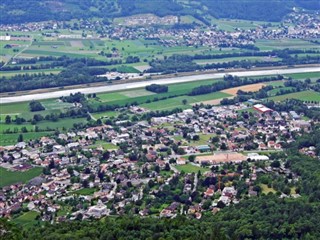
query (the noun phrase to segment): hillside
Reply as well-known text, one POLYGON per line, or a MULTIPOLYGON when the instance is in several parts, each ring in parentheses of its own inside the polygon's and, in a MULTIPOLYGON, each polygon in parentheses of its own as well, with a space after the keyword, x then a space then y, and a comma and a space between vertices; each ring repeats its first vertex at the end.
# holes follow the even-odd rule
POLYGON ((52 20, 69 20, 74 18, 78 18, 86 19, 92 17, 110 18, 143 13, 153 13, 160 16, 168 15, 172 14, 185 15, 189 14, 199 18, 204 15, 209 15, 219 18, 230 18, 265 21, 280 21, 284 15, 292 11, 293 7, 299 7, 311 10, 320 10, 320 3, 316 0, 237 0, 228 1, 220 0, 199 0, 198 2, 187 0, 182 0, 178 1, 172 0, 130 0, 94 0, 88 1, 66 0, 51 1, 31 0, 26 1, 22 0, 2 0, 0 7, 1 15, 0 24, 5 24, 52 20))

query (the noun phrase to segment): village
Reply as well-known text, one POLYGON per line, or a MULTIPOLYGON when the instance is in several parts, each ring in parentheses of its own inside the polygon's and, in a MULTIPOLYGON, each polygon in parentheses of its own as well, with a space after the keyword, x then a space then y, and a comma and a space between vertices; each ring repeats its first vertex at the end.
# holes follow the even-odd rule
POLYGON ((296 12, 288 15, 282 24, 270 27, 262 24, 248 29, 244 29, 236 28, 232 31, 227 31, 214 24, 205 27, 194 24, 188 27, 175 27, 179 21, 177 16, 168 16, 161 18, 150 14, 140 15, 124 18, 122 23, 106 24, 102 21, 96 20, 92 21, 88 20, 83 20, 78 23, 71 24, 64 22, 53 21, 12 25, 0 25, 0 30, 8 33, 0 38, 1 41, 18 40, 32 40, 27 32, 41 31, 44 37, 55 37, 58 39, 93 39, 128 40, 144 39, 151 40, 156 40, 158 44, 168 47, 182 46, 211 47, 240 47, 253 46, 257 40, 301 39, 315 39, 319 38, 319 29, 320 19, 316 14, 296 12), (67 29, 70 34, 61 34, 59 29, 67 29), (13 33, 18 31, 26 33, 23 35, 13 33), (170 28, 166 27, 169 24, 174 26, 170 28), (80 35, 79 30, 85 31, 80 35))
MULTIPOLYGON (((283 149, 298 136, 311 130, 313 122, 294 112, 278 112, 264 106, 256 100, 252 99, 245 103, 226 106, 202 106, 196 105, 179 113, 161 117, 154 117, 149 121, 118 121, 111 125, 104 124, 79 131, 56 132, 54 136, 18 143, 14 146, 0 147, 0 166, 10 171, 23 172, 33 168, 43 168, 42 174, 25 183, 18 183, 5 186, 0 190, 0 217, 15 218, 25 212, 36 212, 38 221, 58 222, 83 219, 100 218, 111 215, 121 215, 130 213, 134 215, 173 218, 178 215, 185 215, 199 219, 205 214, 214 214, 224 207, 238 203, 243 199, 259 196, 263 194, 276 194, 281 198, 299 198, 299 189, 295 187, 300 177, 286 165, 286 155, 283 149)), ((310 156, 317 157, 313 146, 299 150, 310 156)), ((127 110, 139 115, 147 110, 140 107, 131 107, 127 110)))

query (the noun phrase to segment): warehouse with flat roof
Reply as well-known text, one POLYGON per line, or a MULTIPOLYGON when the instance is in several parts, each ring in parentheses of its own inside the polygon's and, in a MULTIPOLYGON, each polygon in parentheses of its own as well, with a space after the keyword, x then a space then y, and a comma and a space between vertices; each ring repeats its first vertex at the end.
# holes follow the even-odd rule
POLYGON ((265 113, 272 112, 273 110, 261 104, 257 104, 253 106, 254 109, 261 113, 265 113))

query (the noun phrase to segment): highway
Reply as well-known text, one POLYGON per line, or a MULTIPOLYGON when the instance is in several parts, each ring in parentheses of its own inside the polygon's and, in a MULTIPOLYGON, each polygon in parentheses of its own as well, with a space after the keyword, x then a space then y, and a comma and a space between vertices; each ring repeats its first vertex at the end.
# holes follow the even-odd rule
POLYGON ((188 82, 201 80, 212 79, 217 79, 222 78, 225 74, 229 74, 236 75, 240 77, 246 77, 268 75, 285 74, 300 73, 315 72, 319 72, 320 77, 320 67, 304 67, 302 68, 274 69, 275 70, 259 70, 255 71, 253 70, 234 72, 229 72, 227 71, 219 73, 200 74, 188 76, 168 78, 153 80, 132 82, 130 83, 118 84, 95 87, 80 88, 67 90, 61 90, 52 92, 31 94, 27 95, 18 96, 2 97, 0 100, 0 104, 9 103, 22 102, 26 101, 47 99, 54 98, 58 98, 62 96, 67 96, 72 93, 81 92, 85 94, 94 93, 110 92, 122 90, 128 90, 136 88, 141 88, 154 83, 159 84, 168 84, 188 82))

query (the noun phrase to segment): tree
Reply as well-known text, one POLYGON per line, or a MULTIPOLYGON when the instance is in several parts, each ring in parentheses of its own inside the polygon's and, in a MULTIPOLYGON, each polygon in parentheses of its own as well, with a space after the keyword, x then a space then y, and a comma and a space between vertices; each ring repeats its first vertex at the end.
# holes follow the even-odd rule
POLYGON ((23 142, 23 135, 21 134, 19 134, 17 141, 18 142, 23 142))
POLYGON ((5 118, 5 122, 6 124, 10 124, 11 122, 11 116, 7 115, 5 118))
POLYGON ((30 110, 32 112, 45 110, 44 106, 38 101, 33 100, 33 102, 32 100, 29 104, 30 110))
POLYGON ((166 163, 165 166, 164 170, 166 171, 170 171, 170 167, 169 163, 166 163))
POLYGON ((87 181, 86 179, 82 181, 82 186, 85 188, 87 188, 89 185, 88 179, 87 181))
POLYGON ((274 168, 279 168, 281 165, 279 161, 277 160, 274 161, 269 165, 274 168))
POLYGON ((220 147, 221 150, 227 150, 228 149, 226 144, 223 142, 220 147))
POLYGON ((190 162, 194 162, 194 161, 196 157, 195 155, 190 155, 188 158, 188 159, 190 162))
POLYGON ((188 101, 186 100, 188 99, 183 99, 182 101, 183 105, 186 105, 188 101))

